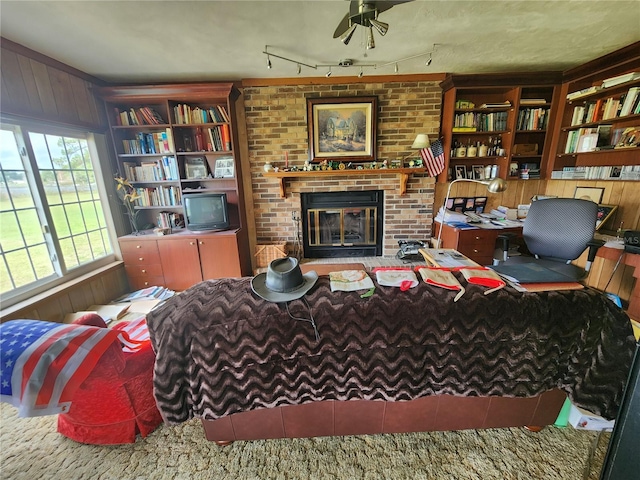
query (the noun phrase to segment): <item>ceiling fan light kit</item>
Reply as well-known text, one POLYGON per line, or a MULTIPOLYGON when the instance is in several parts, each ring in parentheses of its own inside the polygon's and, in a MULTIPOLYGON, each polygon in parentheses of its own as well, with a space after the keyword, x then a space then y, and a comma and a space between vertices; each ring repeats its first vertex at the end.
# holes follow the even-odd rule
MULTIPOLYGON (((382 1, 366 0, 351 0, 349 7, 349 11, 341 21, 335 31, 332 38, 339 38, 346 46, 351 41, 358 25, 366 28, 365 43, 366 51, 375 48, 374 28, 381 36, 385 36, 389 29, 389 24, 378 20, 379 14, 397 5, 414 1, 412 0, 382 1)), ((328 79, 332 74, 332 67, 355 67, 359 68, 358 78, 362 78, 364 74, 364 68, 371 68, 376 69, 394 65, 394 74, 399 72, 398 63, 428 55, 429 57, 425 63, 428 68, 432 62, 432 56, 436 49, 437 44, 433 44, 433 50, 381 64, 361 64, 351 59, 344 59, 335 64, 320 64, 312 65, 290 58, 269 52, 268 44, 262 53, 267 55, 269 70, 271 66, 270 57, 277 58, 297 65, 297 74, 301 74, 301 65, 316 70, 320 68, 329 68, 325 75, 328 79)))

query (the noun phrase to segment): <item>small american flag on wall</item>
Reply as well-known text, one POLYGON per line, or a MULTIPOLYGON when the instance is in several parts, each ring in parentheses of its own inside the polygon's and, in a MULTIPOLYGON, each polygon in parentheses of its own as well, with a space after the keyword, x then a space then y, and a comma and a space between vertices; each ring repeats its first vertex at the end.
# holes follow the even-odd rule
POLYGON ((420 153, 423 160, 429 176, 436 176, 444 170, 445 163, 444 162, 444 150, 441 142, 438 138, 428 147, 421 149, 420 153))

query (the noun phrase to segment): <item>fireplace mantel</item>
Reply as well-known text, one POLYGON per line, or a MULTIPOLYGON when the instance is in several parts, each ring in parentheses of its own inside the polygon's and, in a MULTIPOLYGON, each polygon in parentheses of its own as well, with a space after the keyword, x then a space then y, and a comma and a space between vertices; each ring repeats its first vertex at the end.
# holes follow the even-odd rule
POLYGON ((263 173, 263 177, 274 178, 278 178, 280 185, 280 198, 286 198, 286 189, 285 182, 287 178, 291 178, 304 177, 316 179, 328 176, 352 176, 383 175, 395 175, 399 178, 400 195, 404 195, 406 192, 407 183, 410 176, 416 173, 422 173, 426 172, 426 168, 422 167, 415 167, 413 168, 403 168, 371 169, 328 170, 314 171, 289 171, 267 172, 263 173))

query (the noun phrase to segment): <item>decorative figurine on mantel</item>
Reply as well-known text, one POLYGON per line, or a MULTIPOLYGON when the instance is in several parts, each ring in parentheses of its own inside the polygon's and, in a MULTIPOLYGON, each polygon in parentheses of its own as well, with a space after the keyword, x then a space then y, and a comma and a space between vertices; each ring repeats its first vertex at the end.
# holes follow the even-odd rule
POLYGON ((386 159, 382 161, 382 164, 380 168, 383 169, 387 169, 388 167, 388 162, 386 159))
POLYGON ((273 167, 271 163, 268 160, 264 165, 263 167, 264 171, 268 173, 269 172, 273 171, 273 167))
POLYGON ((302 168, 303 171, 312 171, 313 169, 309 161, 310 160, 305 160, 304 164, 302 168))

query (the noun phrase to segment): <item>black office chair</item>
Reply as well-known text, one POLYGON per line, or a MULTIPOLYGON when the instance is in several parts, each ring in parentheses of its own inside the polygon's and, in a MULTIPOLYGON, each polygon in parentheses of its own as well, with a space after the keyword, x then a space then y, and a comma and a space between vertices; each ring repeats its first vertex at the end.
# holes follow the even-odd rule
POLYGON ((494 262, 494 268, 508 275, 508 268, 502 270, 501 266, 529 263, 533 263, 563 275, 549 281, 563 281, 565 276, 567 281, 578 281, 584 279, 587 275, 598 249, 605 242, 594 239, 598 204, 587 200, 563 198, 551 198, 532 202, 523 227, 523 240, 531 256, 524 255, 508 257, 510 243, 515 235, 498 235, 498 248, 500 260, 494 262), (588 259, 584 269, 570 263, 580 256, 589 247, 588 259))

